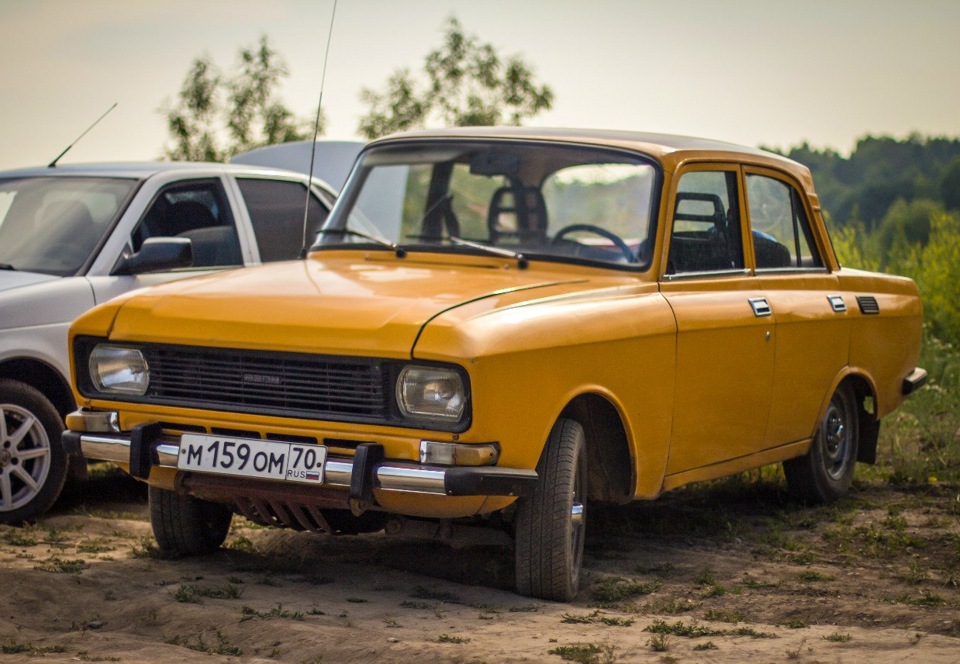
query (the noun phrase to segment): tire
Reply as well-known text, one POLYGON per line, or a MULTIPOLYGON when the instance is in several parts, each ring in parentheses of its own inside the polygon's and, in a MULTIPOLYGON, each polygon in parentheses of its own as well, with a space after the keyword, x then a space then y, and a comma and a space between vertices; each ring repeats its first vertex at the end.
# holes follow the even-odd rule
POLYGON ((832 397, 808 452, 805 456, 785 461, 783 465, 790 493, 796 498, 806 503, 830 503, 844 495, 852 482, 858 449, 859 431, 859 412, 854 392, 848 384, 841 384, 832 397))
POLYGON ((568 419, 559 419, 552 429, 537 468, 539 480, 533 496, 518 501, 515 525, 515 563, 517 592, 531 597, 567 602, 577 595, 586 532, 587 458, 584 431, 578 422, 568 419))
POLYGON ((148 495, 152 528, 160 550, 166 555, 176 557, 204 555, 216 551, 224 542, 228 533, 233 513, 230 508, 220 504, 207 501, 173 491, 150 486, 148 490, 148 495))
POLYGON ((36 389, 19 381, 4 379, 0 381, 0 523, 17 525, 38 518, 53 505, 62 492, 67 476, 68 463, 61 439, 64 425, 60 415, 49 399, 36 389))

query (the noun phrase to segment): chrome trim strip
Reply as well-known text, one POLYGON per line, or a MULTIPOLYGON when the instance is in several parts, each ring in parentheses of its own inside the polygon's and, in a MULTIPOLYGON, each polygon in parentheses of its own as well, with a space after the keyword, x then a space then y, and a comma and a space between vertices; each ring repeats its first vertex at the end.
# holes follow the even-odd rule
POLYGON ((663 275, 663 279, 670 281, 699 278, 737 276, 750 276, 751 272, 747 269, 732 269, 728 270, 704 271, 691 272, 687 272, 676 274, 667 274, 663 275))
MULTIPOLYGON (((446 494, 445 482, 446 470, 438 468, 425 468, 383 465, 377 468, 376 477, 381 489, 442 495, 446 494)), ((83 456, 88 459, 109 461, 126 464, 130 462, 130 441, 129 437, 110 436, 93 433, 80 433, 80 445, 83 456)), ((328 460, 324 470, 325 486, 350 487, 353 468, 353 461, 334 458, 328 460)), ((157 466, 176 469, 179 452, 179 444, 166 439, 153 447, 156 457, 157 466)))

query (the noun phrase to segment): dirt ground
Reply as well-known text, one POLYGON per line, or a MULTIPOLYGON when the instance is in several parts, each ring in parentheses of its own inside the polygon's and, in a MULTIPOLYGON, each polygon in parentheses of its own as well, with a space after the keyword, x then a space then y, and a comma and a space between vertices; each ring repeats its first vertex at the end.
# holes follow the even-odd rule
POLYGON ((906 490, 879 483, 860 485, 839 505, 812 509, 788 501, 775 477, 723 482, 676 492, 657 501, 618 508, 590 508, 585 574, 578 599, 570 605, 536 601, 512 593, 512 552, 504 546, 459 546, 374 535, 336 538, 256 527, 237 517, 224 549, 205 558, 160 560, 153 543, 143 487, 122 476, 109 474, 91 481, 36 526, 0 528, 0 661, 62 662, 418 662, 871 662, 957 663, 960 656, 960 486, 938 484, 906 490))

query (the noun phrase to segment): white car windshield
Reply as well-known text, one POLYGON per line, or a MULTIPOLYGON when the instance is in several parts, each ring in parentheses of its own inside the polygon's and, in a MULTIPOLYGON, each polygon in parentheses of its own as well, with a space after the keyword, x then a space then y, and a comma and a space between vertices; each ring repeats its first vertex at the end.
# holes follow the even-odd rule
POLYGON ((65 276, 76 274, 84 266, 137 184, 135 179, 76 177, 27 177, 0 180, 0 264, 3 268, 65 276))
POLYGON ((655 186, 658 180, 656 167, 639 156, 612 150, 521 141, 447 141, 389 144, 365 152, 359 168, 341 196, 342 201, 320 235, 314 249, 351 244, 371 244, 405 250, 481 253, 521 254, 527 258, 611 264, 643 270, 649 263, 655 186))

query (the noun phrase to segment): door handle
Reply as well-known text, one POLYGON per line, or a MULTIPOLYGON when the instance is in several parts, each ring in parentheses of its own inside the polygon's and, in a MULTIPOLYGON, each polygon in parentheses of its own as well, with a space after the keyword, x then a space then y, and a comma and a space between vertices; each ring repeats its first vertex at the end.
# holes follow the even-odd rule
POLYGON ((772 315, 772 310, 769 303, 765 297, 755 297, 748 300, 756 317, 766 317, 772 315))

